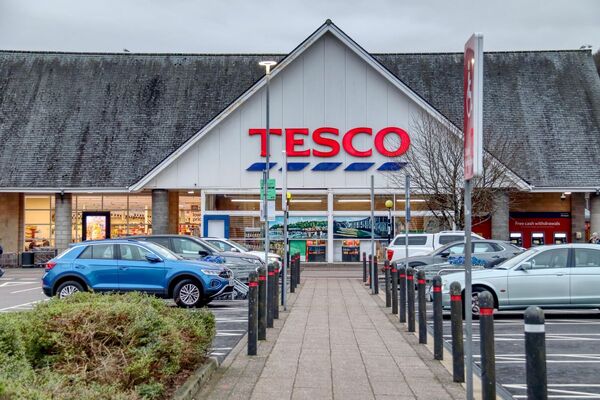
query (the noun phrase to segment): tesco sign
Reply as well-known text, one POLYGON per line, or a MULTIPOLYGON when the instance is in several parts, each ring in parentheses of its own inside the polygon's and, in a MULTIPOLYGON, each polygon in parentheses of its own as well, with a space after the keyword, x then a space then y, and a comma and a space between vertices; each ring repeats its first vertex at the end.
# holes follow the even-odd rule
MULTIPOLYGON (((380 130, 374 135, 372 128, 360 127, 350 129, 341 136, 341 145, 339 140, 340 136, 339 129, 331 127, 322 127, 314 130, 311 134, 308 128, 285 128, 286 152, 288 157, 321 157, 326 158, 336 156, 342 148, 347 154, 356 157, 372 157, 373 149, 385 157, 397 157, 407 152, 410 145, 410 137, 404 129, 397 127, 386 127, 380 130), (355 147, 354 140, 358 135, 367 135, 373 138, 373 147, 360 149, 355 147), (389 135, 396 136, 398 140, 393 142, 396 148, 386 148, 385 141, 389 135), (329 150, 320 150, 314 149, 313 143, 329 150)), ((260 136, 261 144, 261 157, 266 157, 266 129, 252 128, 248 130, 250 136, 260 136)), ((270 135, 282 136, 284 129, 269 129, 270 135)))

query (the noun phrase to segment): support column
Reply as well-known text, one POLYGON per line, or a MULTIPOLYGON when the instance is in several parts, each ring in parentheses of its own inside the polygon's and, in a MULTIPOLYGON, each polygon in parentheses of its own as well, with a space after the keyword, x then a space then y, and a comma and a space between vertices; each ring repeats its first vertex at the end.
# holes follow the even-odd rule
POLYGON ((169 233, 174 234, 179 234, 179 192, 175 191, 171 191, 173 192, 169 192, 169 233))
POLYGON ((24 233, 24 220, 23 193, 0 193, 0 244, 3 248, 4 253, 13 253, 23 251, 24 233))
POLYGON ((152 192, 152 234, 169 234, 169 194, 168 190, 162 189, 154 189, 152 192))
POLYGON ((571 238, 573 243, 580 243, 585 242, 585 193, 575 193, 575 192, 570 195, 571 199, 571 238))
POLYGON ((330 189, 327 194, 327 221, 328 231, 327 242, 327 263, 334 263, 334 230, 333 215, 334 201, 333 194, 330 189))
POLYGON ((590 227, 591 233, 595 232, 600 233, 600 196, 592 193, 590 195, 590 227))
POLYGON ((64 251, 72 242, 72 196, 69 192, 64 194, 55 194, 55 246, 59 252, 64 251))
POLYGON ((491 223, 492 227, 492 239, 501 240, 509 240, 509 194, 505 191, 498 191, 493 194, 493 207, 491 223))

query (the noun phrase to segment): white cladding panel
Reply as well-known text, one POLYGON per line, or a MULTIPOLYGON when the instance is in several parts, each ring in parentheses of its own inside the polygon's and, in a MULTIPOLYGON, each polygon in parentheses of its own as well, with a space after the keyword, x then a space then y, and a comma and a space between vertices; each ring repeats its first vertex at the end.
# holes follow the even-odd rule
MULTIPOLYGON (((341 42, 327 33, 270 81, 270 128, 309 128, 309 136, 296 135, 296 139, 304 139, 304 146, 297 146, 297 150, 310 148, 324 150, 329 148, 314 145, 311 132, 320 127, 339 128, 340 153, 331 158, 307 157, 289 157, 287 162, 310 162, 309 166, 302 171, 288 173, 288 188, 344 188, 367 187, 370 183, 370 175, 375 174, 376 187, 383 188, 392 186, 385 174, 375 169, 386 161, 398 161, 380 155, 373 146, 374 135, 383 127, 396 126, 404 129, 410 134, 410 116, 421 112, 421 108, 341 42), (373 136, 357 135, 353 145, 359 150, 374 149, 370 158, 349 156, 342 148, 342 135, 354 127, 369 127, 373 129, 373 136), (375 162, 374 166, 363 172, 345 172, 344 168, 353 162, 375 162), (335 171, 317 172, 310 170, 320 162, 342 162, 335 171)), ((193 146, 155 177, 147 186, 167 189, 188 188, 257 188, 262 173, 245 171, 254 162, 265 162, 260 156, 260 136, 249 136, 249 128, 265 128, 265 89, 262 88, 206 134, 193 146)), ((271 176, 277 179, 277 185, 281 187, 281 174, 283 142, 282 137, 271 135, 271 162, 278 163, 271 171, 271 176)))

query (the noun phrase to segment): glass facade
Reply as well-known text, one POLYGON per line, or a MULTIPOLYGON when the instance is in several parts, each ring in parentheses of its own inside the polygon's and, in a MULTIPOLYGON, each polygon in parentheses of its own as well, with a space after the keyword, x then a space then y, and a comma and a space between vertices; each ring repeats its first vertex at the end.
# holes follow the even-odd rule
POLYGON ((33 250, 37 248, 50 247, 54 246, 54 195, 29 195, 24 198, 24 250, 33 250))

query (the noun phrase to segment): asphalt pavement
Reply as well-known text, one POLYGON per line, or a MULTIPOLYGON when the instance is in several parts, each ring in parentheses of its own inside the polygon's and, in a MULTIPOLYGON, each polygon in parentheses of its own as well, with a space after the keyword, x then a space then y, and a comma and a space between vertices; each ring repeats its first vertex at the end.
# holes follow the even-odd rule
MULTIPOLYGON (((41 279, 45 270, 38 268, 29 269, 5 269, 5 274, 0 280, 0 312, 10 312, 31 310, 36 303, 49 300, 41 291, 41 279)), ((222 362, 230 351, 234 348, 245 333, 247 328, 247 300, 220 300, 211 302, 207 307, 215 315, 217 331, 210 354, 222 362)), ((174 307, 174 302, 170 302, 174 307)))

